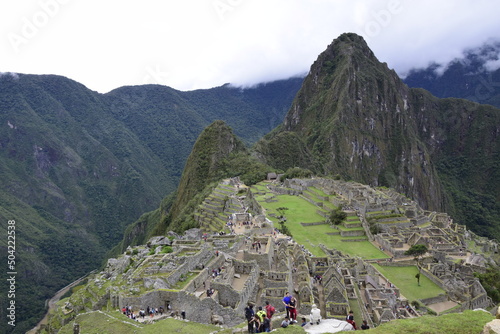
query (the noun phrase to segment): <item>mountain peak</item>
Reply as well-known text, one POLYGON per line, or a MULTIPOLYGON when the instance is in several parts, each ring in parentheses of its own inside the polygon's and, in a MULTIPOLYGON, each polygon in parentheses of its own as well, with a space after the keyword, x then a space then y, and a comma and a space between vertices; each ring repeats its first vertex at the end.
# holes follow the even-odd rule
POLYGON ((333 41, 327 48, 326 52, 330 50, 334 51, 337 50, 340 52, 348 52, 345 54, 350 54, 352 55, 355 50, 360 51, 368 57, 374 57, 373 53, 362 36, 358 35, 354 33, 344 33, 337 38, 333 40, 333 41))
POLYGON ((224 121, 217 120, 205 128, 198 138, 188 158, 179 184, 177 198, 172 210, 172 215, 175 219, 176 216, 189 201, 208 184, 213 181, 220 166, 224 158, 226 158, 232 153, 246 150, 243 143, 234 135, 232 130, 224 121))
MULTIPOLYGON (((390 70, 385 63, 380 63, 363 38, 353 33, 345 33, 333 41, 318 57, 311 67, 308 75, 305 79, 288 114, 285 119, 284 124, 285 130, 290 131, 302 130, 309 131, 307 124, 313 125, 317 122, 323 122, 327 119, 341 115, 333 111, 346 108, 353 110, 361 111, 366 110, 366 104, 380 104, 384 101, 377 101, 382 95, 378 94, 378 89, 383 89, 386 93, 398 91, 405 95, 407 88, 402 82, 394 71, 390 70), (317 103, 312 103, 314 98, 317 103), (313 118, 313 123, 309 122, 313 118)), ((388 95, 383 93, 383 97, 388 95)))

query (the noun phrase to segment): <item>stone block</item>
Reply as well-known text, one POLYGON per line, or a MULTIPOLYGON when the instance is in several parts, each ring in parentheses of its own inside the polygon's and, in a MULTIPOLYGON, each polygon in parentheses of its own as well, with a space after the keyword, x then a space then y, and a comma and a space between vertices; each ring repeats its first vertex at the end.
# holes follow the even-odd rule
POLYGON ((482 334, 500 334, 500 319, 495 319, 488 323, 484 326, 482 334))

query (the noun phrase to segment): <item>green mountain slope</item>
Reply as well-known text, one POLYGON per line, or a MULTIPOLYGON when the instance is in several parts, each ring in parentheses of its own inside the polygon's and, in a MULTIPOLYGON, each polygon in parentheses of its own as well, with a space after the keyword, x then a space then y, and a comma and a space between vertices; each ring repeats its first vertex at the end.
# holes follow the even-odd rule
POLYGON ((461 223, 466 224, 479 234, 499 237, 498 228, 500 220, 499 190, 500 111, 490 106, 480 105, 466 100, 448 99, 438 99, 422 89, 409 89, 385 63, 380 63, 361 37, 354 34, 343 34, 324 51, 313 64, 283 123, 256 145, 258 156, 273 167, 285 170, 294 166, 312 169, 317 174, 332 175, 339 174, 346 178, 376 186, 389 186, 415 199, 427 209, 448 212, 461 223))
MULTIPOLYGON (((232 115, 235 110, 242 110, 238 117, 234 116, 233 121, 242 118, 239 129, 245 136, 247 143, 254 141, 256 131, 269 131, 276 123, 270 122, 269 110, 279 110, 284 115, 302 78, 273 83, 243 90, 227 86, 205 91, 180 92, 170 88, 156 85, 120 88, 104 95, 92 91, 78 83, 63 77, 48 75, 1 75, 0 81, 0 215, 2 230, 6 230, 7 221, 15 219, 20 235, 17 240, 19 307, 25 311, 18 315, 15 333, 23 333, 34 325, 35 320, 42 315, 45 300, 61 287, 99 265, 107 251, 122 239, 125 228, 143 214, 157 207, 163 197, 175 189, 189 153, 197 137, 204 127, 214 120, 232 115), (272 91, 289 91, 281 97, 274 98, 272 91)), ((6 299, 1 299, 0 316, 5 317, 6 299)), ((2 254, 6 254, 8 242, 4 239, 0 241, 2 254)), ((4 292, 5 280, 3 276, 0 286, 4 292)))
POLYGON ((122 242, 114 251, 120 254, 128 245, 138 245, 146 242, 151 236, 164 234, 168 229, 180 232, 192 227, 199 227, 194 218, 195 209, 208 195, 221 179, 232 177, 238 177, 247 184, 251 185, 264 179, 271 168, 257 161, 239 139, 233 134, 232 129, 222 121, 218 120, 206 127, 198 138, 188 158, 176 193, 164 199, 159 208, 144 215, 132 225, 128 227, 122 242))

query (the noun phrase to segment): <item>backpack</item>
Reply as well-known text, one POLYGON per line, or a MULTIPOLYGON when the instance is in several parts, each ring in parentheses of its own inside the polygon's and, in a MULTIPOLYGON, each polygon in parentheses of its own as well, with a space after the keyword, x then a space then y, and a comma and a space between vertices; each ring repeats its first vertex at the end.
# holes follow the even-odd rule
POLYGON ((273 316, 276 310, 274 306, 270 305, 266 306, 266 309, 268 313, 271 316, 269 317, 273 316))

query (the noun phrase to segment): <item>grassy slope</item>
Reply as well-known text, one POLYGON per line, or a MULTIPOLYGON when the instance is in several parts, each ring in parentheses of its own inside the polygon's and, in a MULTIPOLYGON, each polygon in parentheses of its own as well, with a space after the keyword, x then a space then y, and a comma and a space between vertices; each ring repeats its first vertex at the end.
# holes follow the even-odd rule
POLYGON ((441 334, 445 333, 462 334, 466 334, 481 333, 484 325, 493 319, 492 315, 486 312, 478 311, 466 311, 462 313, 442 315, 438 317, 432 316, 425 316, 418 318, 399 320, 395 320, 380 326, 374 329, 370 329, 370 334, 399 334, 403 333, 408 334, 441 334))
MULTIPOLYGON (((206 334, 216 332, 220 334, 228 334, 232 333, 232 329, 227 329, 223 330, 219 327, 171 319, 166 319, 150 325, 143 325, 129 320, 118 312, 92 312, 87 314, 78 316, 76 321, 80 326, 81 334, 134 334, 173 333, 198 334, 206 334)), ((440 334, 444 333, 463 334, 480 333, 485 324, 493 319, 492 315, 488 313, 480 311, 467 311, 457 314, 449 314, 438 317, 430 316, 425 316, 420 318, 390 321, 391 322, 370 330, 370 333, 397 334, 403 333, 408 334, 440 334)), ((291 326, 285 329, 278 328, 274 333, 284 333, 291 334, 305 333, 304 329, 298 326, 291 326)), ((61 329, 60 334, 73 334, 73 321, 61 329)))

